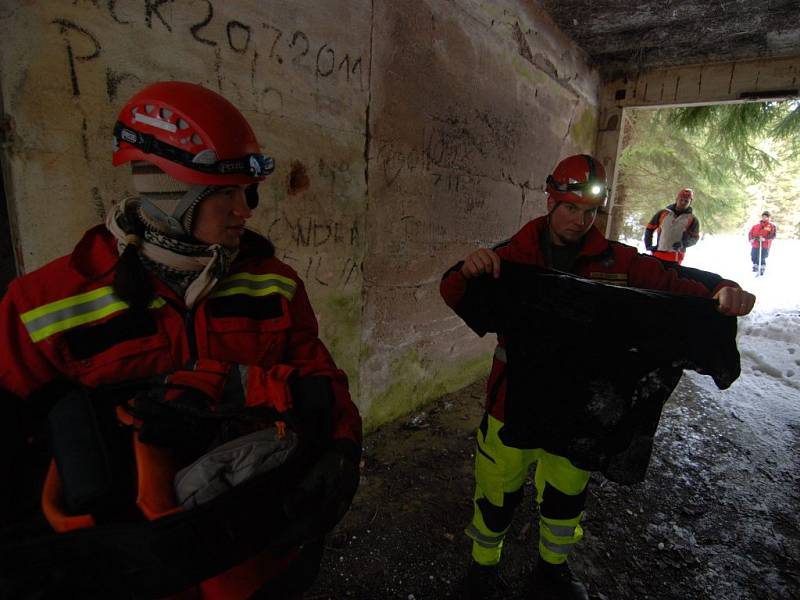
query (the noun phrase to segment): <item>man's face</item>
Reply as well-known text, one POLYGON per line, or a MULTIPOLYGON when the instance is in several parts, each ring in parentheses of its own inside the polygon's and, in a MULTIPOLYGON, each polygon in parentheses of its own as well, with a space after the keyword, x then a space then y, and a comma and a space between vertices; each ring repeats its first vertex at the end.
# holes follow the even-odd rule
POLYGON ((598 208, 565 202, 558 203, 548 196, 549 223, 552 242, 557 245, 564 245, 578 242, 584 237, 593 224, 597 214, 598 208))
POLYGON ((245 186, 233 186, 215 192, 202 200, 195 215, 192 234, 198 240, 207 244, 220 244, 229 248, 238 248, 246 221, 252 216, 252 212, 247 203, 245 193, 245 186))
POLYGON ((682 211, 687 209, 691 202, 691 196, 685 195, 679 195, 676 201, 677 210, 682 211))
POLYGON ((770 217, 770 215, 768 214, 763 214, 761 217, 761 221, 765 223, 769 221, 770 217))

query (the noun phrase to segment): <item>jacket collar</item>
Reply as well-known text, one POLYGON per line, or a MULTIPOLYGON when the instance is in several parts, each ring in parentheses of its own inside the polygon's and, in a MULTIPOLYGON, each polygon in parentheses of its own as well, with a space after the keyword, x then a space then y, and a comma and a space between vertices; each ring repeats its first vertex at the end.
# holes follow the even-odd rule
MULTIPOLYGON (((596 257, 607 252, 609 248, 609 242, 594 224, 592 226, 581 241, 581 247, 577 257, 596 257)), ((533 222, 535 238, 534 243, 538 245, 542 241, 546 240, 549 236, 547 215, 535 219, 533 222)))
MULTIPOLYGON (((70 257, 69 266, 85 277, 91 279, 97 279, 112 272, 119 258, 116 238, 102 225, 97 225, 86 232, 74 249, 70 257)), ((268 239, 250 230, 246 230, 241 242, 240 252, 234 264, 241 260, 255 257, 262 258, 268 258, 274 256, 274 247, 268 239)))
POLYGON ((678 210, 676 202, 666 207, 666 208, 672 212, 677 215, 688 214, 693 213, 691 204, 683 211, 678 210))

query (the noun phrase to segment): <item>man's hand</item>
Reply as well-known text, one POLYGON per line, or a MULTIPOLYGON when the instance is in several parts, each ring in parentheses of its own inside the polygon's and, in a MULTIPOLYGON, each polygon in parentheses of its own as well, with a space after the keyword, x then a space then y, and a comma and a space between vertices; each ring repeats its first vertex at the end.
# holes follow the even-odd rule
POLYGON ((743 316, 750 313, 755 303, 756 297, 752 294, 746 291, 736 287, 727 286, 722 288, 712 297, 719 302, 718 311, 727 316, 743 316))
POLYGON ((462 275, 467 279, 474 278, 484 274, 492 274, 495 278, 499 278, 501 261, 498 255, 493 250, 481 248, 469 254, 465 259, 461 271, 462 275))
POLYGON ((673 250, 677 252, 681 252, 684 250, 684 246, 682 242, 675 242, 672 246, 673 250))

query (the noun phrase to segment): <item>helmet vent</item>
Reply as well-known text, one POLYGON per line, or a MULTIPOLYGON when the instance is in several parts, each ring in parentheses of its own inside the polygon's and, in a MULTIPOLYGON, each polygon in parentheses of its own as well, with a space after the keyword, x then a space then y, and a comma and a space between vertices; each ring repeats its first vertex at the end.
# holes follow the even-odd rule
POLYGON ((202 140, 198 134, 194 133, 193 135, 192 133, 191 139, 192 143, 197 145, 202 144, 202 140))
POLYGON ((169 119, 172 115, 174 113, 170 110, 165 108, 161 108, 159 112, 161 117, 165 119, 169 119))
POLYGON ((150 113, 153 112, 154 108, 155 108, 154 105, 150 104, 146 104, 144 108, 146 113, 150 113))
POLYGON ((186 129, 190 126, 189 125, 184 119, 180 118, 179 117, 177 125, 178 124, 178 129, 186 129))

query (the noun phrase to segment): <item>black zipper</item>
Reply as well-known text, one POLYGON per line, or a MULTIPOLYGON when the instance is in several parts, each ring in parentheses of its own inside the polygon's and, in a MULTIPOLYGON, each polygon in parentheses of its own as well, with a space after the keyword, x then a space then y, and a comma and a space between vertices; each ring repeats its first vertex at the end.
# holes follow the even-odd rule
POLYGON ((190 362, 193 363, 197 360, 198 356, 196 336, 195 325, 195 319, 196 307, 193 307, 184 313, 184 319, 187 339, 190 355, 190 362))
POLYGON ((189 364, 193 364, 198 359, 198 354, 195 327, 195 320, 196 307, 188 309, 169 298, 161 297, 177 312, 182 315, 183 320, 186 333, 187 342, 189 349, 189 364))

